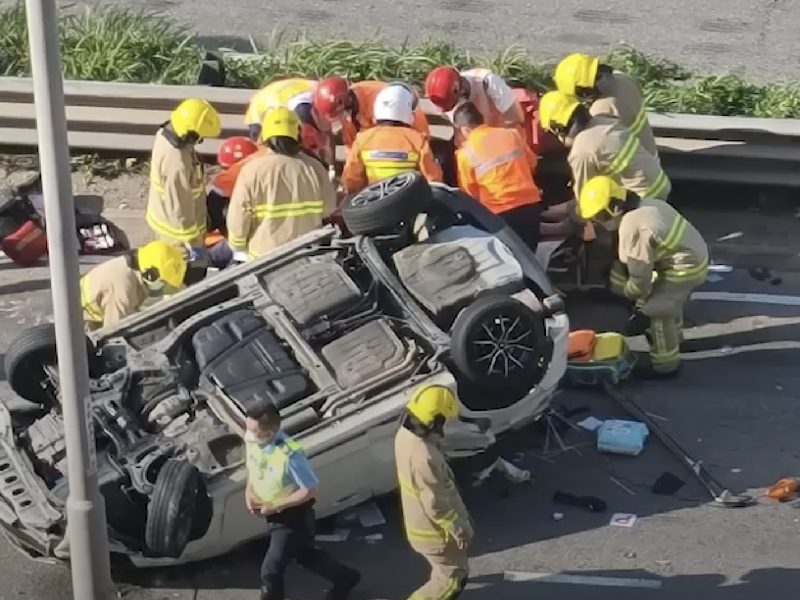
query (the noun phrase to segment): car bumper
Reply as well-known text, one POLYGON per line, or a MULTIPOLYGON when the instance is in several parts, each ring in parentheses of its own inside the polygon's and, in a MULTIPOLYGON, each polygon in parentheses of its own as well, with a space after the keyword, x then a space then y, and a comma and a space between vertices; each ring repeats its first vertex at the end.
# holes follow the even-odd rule
POLYGON ((65 519, 63 510, 52 501, 43 482, 35 473, 32 465, 26 456, 16 448, 11 425, 11 415, 7 408, 0 401, 0 526, 13 547, 33 559, 55 562, 59 560, 59 549, 63 542, 65 519))

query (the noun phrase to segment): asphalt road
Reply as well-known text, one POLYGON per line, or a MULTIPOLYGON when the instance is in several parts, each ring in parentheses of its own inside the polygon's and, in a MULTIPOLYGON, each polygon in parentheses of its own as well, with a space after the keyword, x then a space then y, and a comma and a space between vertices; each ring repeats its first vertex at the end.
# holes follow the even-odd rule
MULTIPOLYGON (((712 600, 751 600, 755 593, 782 593, 800 584, 800 563, 796 542, 800 524, 800 505, 762 500, 756 508, 724 509, 708 507, 701 489, 652 437, 642 455, 635 458, 602 456, 593 451, 590 434, 569 432, 565 440, 579 449, 550 457, 554 464, 541 459, 540 437, 532 436, 515 447, 534 474, 533 484, 513 485, 493 482, 465 492, 479 531, 472 564, 474 577, 464 599, 549 597, 554 600, 667 600, 682 597, 712 600), (503 581, 503 571, 566 573, 659 581, 660 589, 503 581), (599 496, 608 503, 609 513, 597 514, 552 505, 551 498, 555 490, 599 496), (671 471, 688 481, 676 497, 654 496, 648 488, 663 471, 671 471), (608 526, 612 512, 634 513, 640 517, 631 530, 608 526), (611 476, 624 483, 634 496, 612 483, 611 476), (566 514, 562 521, 552 520, 554 510, 566 514)), ((687 309, 688 344, 682 377, 677 381, 637 386, 634 394, 688 450, 703 458, 708 467, 733 491, 749 490, 756 494, 781 476, 797 474, 800 379, 796 366, 800 357, 800 320, 796 308, 753 303, 693 301, 687 309)), ((796 259, 800 246, 788 232, 796 222, 789 216, 767 217, 754 213, 713 214, 706 211, 687 211, 689 218, 703 225, 709 240, 715 240, 716 260, 736 267, 702 290, 800 295, 800 264, 796 259), (758 254, 744 252, 758 243, 780 251, 761 266, 773 269, 768 278, 740 267, 758 254)), ((256 597, 259 545, 255 544, 231 555, 194 567, 135 573, 119 581, 124 598, 135 600, 249 600, 256 597)), ((367 542, 360 527, 352 525, 351 539, 328 547, 365 573, 363 592, 356 599, 402 598, 423 575, 422 564, 403 544, 394 502, 388 503, 382 541, 367 542)), ((22 270, 0 263, 0 350, 23 328, 41 321, 51 312, 47 273, 44 267, 22 270)), ((0 538, 0 600, 65 600, 71 598, 69 575, 64 568, 35 564, 21 557, 0 538)), ((565 392, 559 399, 569 408, 585 407, 598 418, 621 414, 606 398, 592 393, 565 392)), ((606 306, 578 304, 572 314, 575 328, 619 319, 620 315, 606 306)), ((291 598, 321 598, 318 583, 299 575, 291 579, 291 598)), ((0 381, 4 398, 9 389, 0 381)))
MULTIPOLYGON (((248 36, 263 40, 278 30, 293 34, 304 30, 319 38, 343 34, 365 38, 377 35, 393 42, 430 38, 454 40, 467 49, 497 49, 518 43, 546 61, 576 50, 601 52, 622 41, 653 54, 669 58, 695 70, 710 72, 734 71, 762 80, 800 77, 800 42, 795 30, 800 18, 800 4, 787 0, 665 0, 657 3, 638 0, 562 0, 556 3, 548 0, 396 0, 390 3, 373 0, 275 0, 267 4, 259 0, 195 0, 189 3, 175 0, 142 0, 141 6, 167 14, 191 26, 211 46, 248 46, 248 36)), ((126 0, 104 0, 110 4, 131 4, 126 0)), ((60 4, 84 4, 73 0, 62 0, 60 4)))

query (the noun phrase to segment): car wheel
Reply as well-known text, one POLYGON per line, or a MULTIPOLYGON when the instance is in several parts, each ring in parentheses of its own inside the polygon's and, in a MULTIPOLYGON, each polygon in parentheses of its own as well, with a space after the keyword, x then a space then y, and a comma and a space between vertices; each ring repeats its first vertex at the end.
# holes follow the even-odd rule
MULTIPOLYGON (((53 395, 47 388, 47 375, 44 368, 57 365, 55 324, 48 323, 31 327, 22 332, 10 345, 4 357, 4 364, 7 381, 14 392, 26 400, 49 408, 54 400, 53 395)), ((93 342, 84 335, 89 366, 90 377, 97 377, 100 373, 100 361, 93 342)))
POLYGON ((145 534, 145 543, 152 552, 161 557, 179 558, 192 537, 196 509, 202 500, 204 486, 200 472, 190 463, 175 459, 167 460, 158 475, 148 507, 145 534))
POLYGON ((354 235, 364 235, 385 234, 395 232, 401 224, 413 221, 418 214, 426 212, 433 201, 432 191, 426 179, 418 172, 405 172, 372 184, 357 193, 347 197, 342 203, 342 217, 349 232, 354 235))
POLYGON ((459 313, 451 329, 451 355, 456 368, 463 376, 487 389, 519 392, 522 388, 528 390, 541 381, 549 358, 551 345, 548 340, 543 318, 524 304, 508 296, 494 294, 482 297, 459 313))

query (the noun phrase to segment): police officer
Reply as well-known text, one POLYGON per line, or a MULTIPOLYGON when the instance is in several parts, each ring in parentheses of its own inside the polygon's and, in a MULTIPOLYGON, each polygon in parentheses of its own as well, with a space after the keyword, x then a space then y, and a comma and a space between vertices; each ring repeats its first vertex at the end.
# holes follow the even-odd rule
POLYGON ((261 600, 285 600, 284 572, 292 560, 333 584, 326 594, 326 600, 345 600, 361 580, 358 572, 339 563, 329 554, 314 546, 315 528, 315 513, 313 508, 319 483, 300 444, 282 431, 280 414, 274 405, 268 404, 264 410, 247 415, 245 436, 247 469, 248 475, 245 497, 247 509, 266 518, 268 547, 261 569, 261 600))
POLYGON ((697 229, 671 206, 663 201, 639 196, 626 190, 609 176, 598 176, 589 180, 583 188, 577 204, 577 215, 583 219, 591 219, 607 229, 618 231, 618 260, 611 272, 611 291, 636 303, 629 324, 628 335, 646 334, 650 347, 650 365, 637 365, 636 375, 645 379, 657 379, 677 376, 679 368, 684 307, 694 289, 706 280, 709 259, 708 246, 697 229))
POLYGON ((642 147, 653 156, 658 157, 657 145, 647 117, 640 87, 634 78, 624 73, 614 70, 611 66, 601 63, 597 57, 581 53, 573 53, 561 60, 555 70, 553 77, 558 90, 564 93, 577 96, 582 101, 590 101, 590 115, 609 115, 618 117, 634 136, 637 136, 642 147))
POLYGON ((455 600, 464 589, 469 572, 468 551, 473 535, 472 521, 456 487, 453 474, 436 442, 442 437, 445 422, 458 414, 458 402, 452 391, 444 386, 423 384, 414 391, 406 406, 399 430, 395 438, 395 456, 406 536, 411 548, 425 558, 431 567, 431 573, 427 582, 412 594, 409 600, 455 600))

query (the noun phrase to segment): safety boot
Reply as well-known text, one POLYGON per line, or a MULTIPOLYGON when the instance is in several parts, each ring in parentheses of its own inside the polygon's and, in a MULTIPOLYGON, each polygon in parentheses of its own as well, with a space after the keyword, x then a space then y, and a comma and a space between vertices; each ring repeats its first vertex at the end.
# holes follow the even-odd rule
POLYGON ((285 594, 283 590, 279 587, 272 587, 262 586, 260 593, 260 600, 285 600, 285 594))
POLYGON ((361 580, 361 576, 359 572, 354 569, 344 567, 340 576, 336 580, 328 591, 325 596, 325 600, 347 600, 351 592, 357 587, 361 580))

